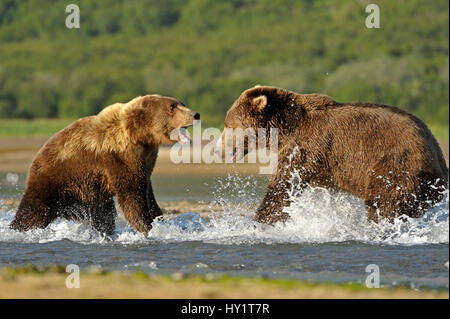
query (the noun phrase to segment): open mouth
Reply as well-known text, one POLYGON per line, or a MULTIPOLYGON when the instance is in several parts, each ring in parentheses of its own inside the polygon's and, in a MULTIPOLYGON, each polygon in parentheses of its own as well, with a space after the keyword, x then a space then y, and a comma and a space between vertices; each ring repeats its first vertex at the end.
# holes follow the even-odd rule
POLYGON ((192 141, 187 130, 187 128, 191 127, 192 125, 193 124, 185 126, 184 126, 178 129, 178 141, 184 144, 190 144, 192 141))

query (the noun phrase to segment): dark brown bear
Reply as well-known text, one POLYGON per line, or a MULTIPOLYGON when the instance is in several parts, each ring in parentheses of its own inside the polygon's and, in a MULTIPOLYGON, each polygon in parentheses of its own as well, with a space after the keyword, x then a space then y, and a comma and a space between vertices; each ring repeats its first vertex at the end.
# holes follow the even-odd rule
MULTIPOLYGON (((115 195, 126 219, 134 229, 145 234, 151 229, 151 224, 154 218, 162 214, 153 193, 150 177, 157 158, 158 146, 163 143, 172 143, 177 142, 170 139, 172 130, 192 125, 194 118, 199 118, 198 114, 185 107, 183 103, 176 99, 157 95, 148 95, 136 98, 125 104, 119 103, 106 107, 97 115, 80 119, 50 138, 37 154, 30 167, 26 190, 20 204, 14 220, 9 227, 13 229, 23 231, 35 228, 44 228, 58 217, 70 219, 89 219, 96 230, 109 235, 114 231, 116 211, 113 197, 115 195)), ((179 139, 183 139, 184 134, 178 134, 179 139)))
POLYGON ((391 219, 404 214, 411 217, 419 217, 429 207, 442 199, 442 191, 448 188, 448 171, 441 149, 430 131, 424 123, 413 115, 394 107, 377 104, 355 102, 347 103, 338 103, 328 96, 319 94, 301 94, 274 87, 256 87, 243 92, 228 111, 224 127, 233 128, 279 128, 278 165, 276 173, 272 175, 265 196, 256 213, 256 221, 270 224, 279 221, 284 221, 288 216, 282 209, 290 204, 288 193, 290 178, 295 170, 299 175, 295 182, 301 188, 307 185, 324 187, 331 190, 338 190, 350 193, 364 200, 369 220, 378 221, 379 217, 391 219))

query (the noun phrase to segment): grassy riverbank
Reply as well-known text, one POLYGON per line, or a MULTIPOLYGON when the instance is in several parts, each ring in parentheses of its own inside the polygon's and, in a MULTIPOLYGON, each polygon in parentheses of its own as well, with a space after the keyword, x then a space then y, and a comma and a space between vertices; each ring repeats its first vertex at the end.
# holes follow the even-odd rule
POLYGON ((0 271, 0 298, 195 298, 318 298, 449 298, 449 291, 422 291, 410 289, 405 287, 369 289, 360 284, 318 284, 303 282, 295 280, 233 277, 225 276, 183 276, 180 272, 170 276, 149 276, 140 272, 133 273, 109 272, 94 269, 80 273, 80 288, 68 289, 65 284, 68 274, 63 267, 58 266, 42 269, 31 266, 22 268, 5 268, 0 271))

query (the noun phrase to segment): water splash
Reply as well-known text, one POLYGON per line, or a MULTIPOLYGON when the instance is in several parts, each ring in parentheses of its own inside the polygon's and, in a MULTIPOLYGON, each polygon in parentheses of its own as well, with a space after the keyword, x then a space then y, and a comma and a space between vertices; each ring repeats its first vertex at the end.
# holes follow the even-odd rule
POLYGON ((420 218, 412 218, 405 216, 396 219, 392 222, 385 219, 377 223, 369 220, 363 203, 360 199, 350 195, 341 193, 333 193, 321 188, 307 188, 299 197, 293 198, 290 206, 284 210, 292 216, 283 227, 284 232, 303 240, 311 242, 342 241, 353 240, 367 242, 398 244, 448 243, 449 239, 448 206, 448 190, 441 202, 428 211, 420 218))
POLYGON ((8 226, 14 216, 14 211, 0 207, 0 241, 11 241, 40 243, 65 239, 83 243, 100 243, 109 242, 125 244, 146 243, 154 241, 170 242, 189 241, 198 241, 223 244, 242 244, 311 243, 358 241, 377 244, 408 245, 439 243, 449 243, 448 204, 448 189, 445 193, 443 200, 431 209, 421 218, 412 218, 396 219, 392 222, 383 220, 377 224, 367 219, 366 212, 362 201, 348 194, 330 192, 322 188, 306 188, 300 196, 294 189, 291 193, 291 205, 284 210, 292 217, 284 224, 280 223, 270 226, 257 223, 253 221, 254 212, 261 198, 256 181, 250 177, 241 178, 236 176, 229 176, 219 180, 212 193, 215 203, 220 205, 220 211, 212 211, 208 217, 203 218, 197 213, 186 213, 171 219, 158 219, 154 221, 152 230, 147 238, 133 230, 128 224, 121 220, 116 221, 116 234, 110 238, 105 238, 95 231, 86 223, 63 220, 57 220, 44 230, 33 230, 23 233, 10 230, 8 226))

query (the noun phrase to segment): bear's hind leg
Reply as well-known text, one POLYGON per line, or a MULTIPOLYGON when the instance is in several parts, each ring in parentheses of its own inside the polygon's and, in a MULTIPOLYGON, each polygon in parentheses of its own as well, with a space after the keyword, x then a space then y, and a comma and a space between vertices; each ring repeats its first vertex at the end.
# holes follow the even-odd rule
POLYGON ((40 228, 46 228, 52 221, 56 219, 57 215, 56 209, 50 205, 44 202, 40 197, 34 196, 26 191, 20 203, 14 219, 9 226, 12 229, 19 231, 26 231, 31 229, 40 228))
POLYGON ((368 219, 377 223, 383 219, 387 219, 392 223, 396 217, 407 216, 415 218, 421 217, 425 211, 426 205, 422 206, 421 204, 413 194, 398 194, 397 196, 394 194, 383 194, 372 200, 365 200, 365 204, 368 215, 368 219))

